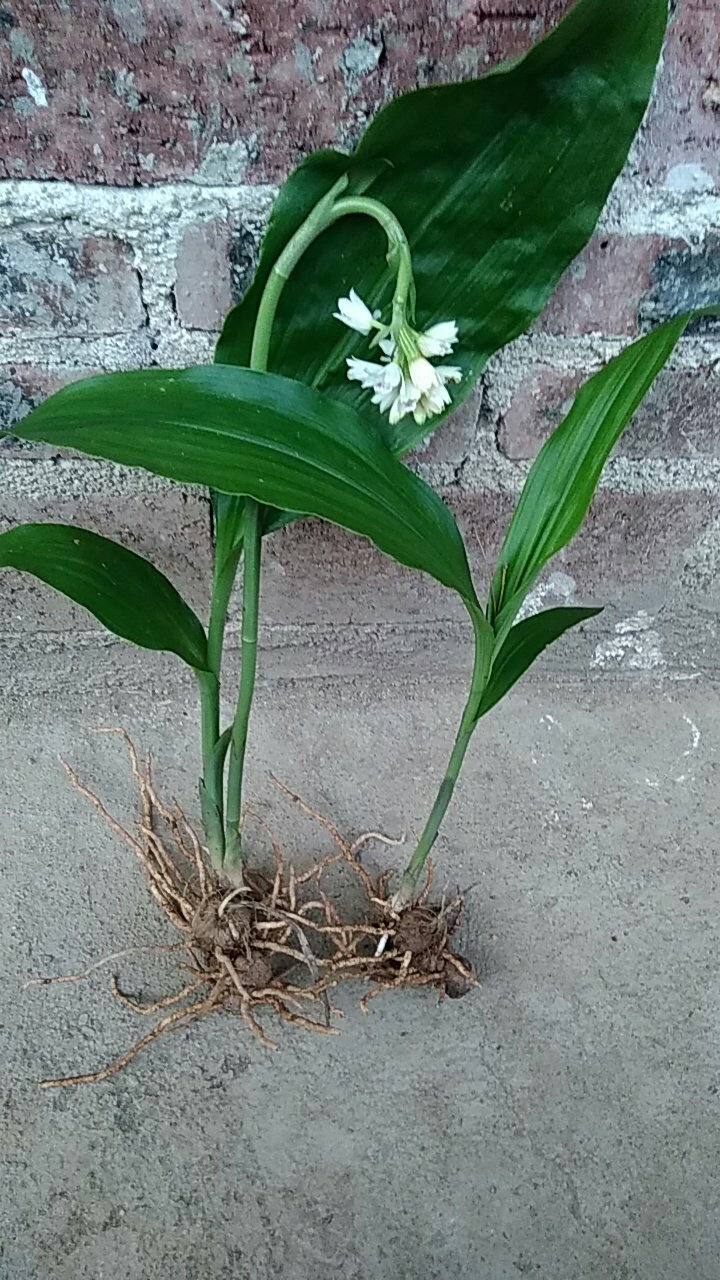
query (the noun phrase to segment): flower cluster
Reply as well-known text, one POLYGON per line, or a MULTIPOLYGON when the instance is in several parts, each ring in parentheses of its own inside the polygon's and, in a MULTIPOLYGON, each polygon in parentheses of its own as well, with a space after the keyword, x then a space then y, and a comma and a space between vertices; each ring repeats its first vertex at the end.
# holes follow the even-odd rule
POLYGON ((347 326, 366 336, 376 331, 375 339, 382 353, 381 363, 350 357, 347 361, 349 379, 359 382, 362 387, 373 392, 372 402, 389 415, 390 424, 395 424, 410 413, 420 426, 430 417, 440 414, 452 401, 446 385, 461 381, 462 373, 460 367, 430 364, 430 359, 450 354, 458 339, 457 325, 453 320, 436 323, 424 332, 418 332, 405 322, 396 330, 380 322, 378 313, 372 312, 352 288, 348 297, 340 298, 334 316, 347 326))

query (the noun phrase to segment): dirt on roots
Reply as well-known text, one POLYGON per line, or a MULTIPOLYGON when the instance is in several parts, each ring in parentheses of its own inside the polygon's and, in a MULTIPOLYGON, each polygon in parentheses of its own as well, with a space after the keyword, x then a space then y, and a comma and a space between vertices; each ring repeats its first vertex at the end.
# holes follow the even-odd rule
POLYGON ((338 1035, 333 1019, 343 1014, 332 1002, 332 994, 343 982, 358 981, 370 984, 359 1005, 367 1014, 370 1000, 383 992, 419 987, 435 987, 440 997, 460 998, 478 985, 471 964, 450 946, 464 909, 461 896, 439 904, 429 903, 432 869, 416 902, 398 917, 391 912, 390 870, 373 876, 358 858, 361 847, 372 840, 396 843, 377 832, 368 832, 349 843, 333 825, 275 778, 285 795, 330 835, 335 851, 298 870, 285 856, 264 821, 251 810, 244 816, 262 826, 272 846, 274 866, 270 872, 246 869, 242 886, 229 885, 208 864, 200 840, 178 803, 164 804, 155 789, 149 760, 142 764, 134 745, 124 730, 109 730, 120 734, 126 743, 141 802, 140 817, 133 832, 121 825, 66 764, 72 784, 134 852, 144 871, 149 891, 181 937, 175 944, 129 948, 102 958, 83 973, 33 979, 28 986, 83 980, 99 968, 140 952, 176 952, 185 980, 181 988, 152 1003, 143 1005, 121 990, 115 973, 110 980, 114 997, 138 1016, 163 1015, 122 1055, 98 1071, 40 1081, 42 1089, 103 1082, 124 1069, 145 1048, 166 1032, 189 1026, 206 1015, 223 1010, 240 1016, 248 1030, 267 1048, 277 1047, 257 1017, 263 1012, 317 1034, 338 1035), (332 868, 351 880, 360 906, 346 920, 326 891, 326 879, 332 868))

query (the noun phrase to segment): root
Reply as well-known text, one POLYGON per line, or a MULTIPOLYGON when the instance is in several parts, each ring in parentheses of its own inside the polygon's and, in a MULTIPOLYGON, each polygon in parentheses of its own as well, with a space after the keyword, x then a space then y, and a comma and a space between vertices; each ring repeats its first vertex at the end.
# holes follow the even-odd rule
POLYGON ((185 944, 180 943, 143 946, 134 946, 102 957, 84 970, 74 974, 51 976, 45 976, 28 980, 24 984, 23 989, 38 986, 71 983, 84 980, 100 968, 131 955, 140 954, 148 954, 171 953, 185 949, 185 944))
POLYGON ((116 975, 113 975, 111 981, 111 990, 116 999, 134 1013, 146 1015, 155 1013, 179 1003, 193 994, 201 987, 206 985, 206 979, 202 977, 187 985, 178 992, 163 997, 151 1004, 141 1004, 120 990, 116 975))
POLYGON ((165 1032, 183 1025, 188 1026, 219 1006, 211 1000, 201 1001, 166 1016, 148 1033, 134 1044, 127 1052, 105 1067, 95 1072, 72 1076, 46 1079, 39 1082, 41 1088, 45 1089, 95 1083, 100 1083, 111 1078, 129 1065, 140 1052, 165 1032))
POLYGON ((190 1026, 210 1013, 222 1010, 238 1013, 248 1031, 266 1049, 277 1047, 257 1016, 264 1012, 304 1030, 323 1035, 339 1034, 331 1019, 343 1014, 330 1003, 329 993, 346 981, 372 983, 360 1004, 364 1013, 373 998, 391 990, 435 987, 441 998, 461 995, 477 984, 470 964, 452 951, 451 942, 462 912, 461 897, 435 907, 428 902, 432 881, 432 868, 416 904, 398 918, 392 914, 388 870, 374 876, 359 860, 358 851, 372 839, 391 846, 404 842, 371 830, 348 842, 330 821, 275 778, 276 787, 329 835, 336 850, 299 871, 286 857, 263 819, 250 810, 245 816, 254 820, 270 839, 274 868, 270 875, 248 867, 243 888, 230 887, 206 861, 198 836, 177 802, 167 805, 157 796, 149 760, 142 762, 126 731, 114 728, 126 745, 140 800, 140 816, 134 832, 122 826, 68 764, 64 765, 73 786, 86 798, 115 833, 132 849, 142 868, 150 892, 182 939, 174 944, 127 948, 101 959, 79 973, 30 980, 26 986, 76 982, 91 977, 97 970, 134 954, 185 951, 189 978, 179 990, 144 1003, 122 990, 115 972, 110 985, 115 998, 135 1015, 143 1017, 171 1009, 124 1054, 99 1071, 41 1081, 45 1089, 106 1081, 128 1066, 138 1054, 165 1033, 190 1026), (345 920, 322 886, 330 867, 350 875, 362 891, 365 904, 361 919, 345 920))

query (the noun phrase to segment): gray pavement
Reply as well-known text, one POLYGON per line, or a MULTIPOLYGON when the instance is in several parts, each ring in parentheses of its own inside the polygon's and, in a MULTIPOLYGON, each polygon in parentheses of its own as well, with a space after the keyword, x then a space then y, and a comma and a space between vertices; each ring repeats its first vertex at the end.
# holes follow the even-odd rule
MULTIPOLYGON (((23 991, 27 976, 78 968, 108 951, 165 938, 130 855, 67 784, 57 757, 70 759, 119 815, 127 814, 133 797, 120 745, 90 730, 120 722, 155 753, 166 789, 191 801, 196 760, 194 694, 175 664, 119 646, 14 657, 1 698, 2 891, 3 1190, 0 1202, 0 1274, 4 1280, 270 1280, 381 1280, 513 1280, 524 1275, 556 1280, 716 1280, 720 1273, 717 1154, 720 1125, 717 794, 720 739, 720 696, 713 672, 657 669, 646 629, 605 639, 589 668, 562 676, 547 662, 480 731, 438 850, 438 884, 470 886, 462 944, 480 969, 482 990, 441 1007, 421 992, 380 999, 366 1018, 346 991, 342 1035, 332 1041, 287 1029, 274 1055, 249 1040, 239 1020, 221 1015, 153 1046, 123 1076, 97 1087, 43 1094, 35 1084, 44 1075, 98 1067, 137 1035, 137 1020, 112 1002, 103 973, 83 984, 23 991), (639 639, 647 670, 638 669, 611 650, 626 635, 639 639)), ((301 858, 323 847, 321 833, 276 795, 267 775, 271 768, 351 834, 371 827, 412 833, 426 813, 460 709, 463 652, 438 673, 427 655, 407 662, 335 660, 331 672, 301 661, 266 663, 255 722, 252 795, 287 846, 301 858)), ((125 986, 150 998, 170 989, 169 961, 163 957, 119 965, 125 986)), ((400 852, 377 850, 370 857, 400 859, 400 852)))

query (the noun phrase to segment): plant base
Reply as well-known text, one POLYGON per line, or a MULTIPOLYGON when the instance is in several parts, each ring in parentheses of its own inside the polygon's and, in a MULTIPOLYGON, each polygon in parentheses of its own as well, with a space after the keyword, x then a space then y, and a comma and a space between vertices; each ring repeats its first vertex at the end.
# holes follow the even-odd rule
POLYGON ((371 838, 393 843, 377 833, 368 833, 349 844, 331 824, 280 783, 276 783, 287 796, 331 835, 337 850, 298 871, 286 858, 258 815, 247 813, 267 831, 273 849, 274 872, 247 870, 243 886, 230 885, 207 864, 199 839, 179 806, 167 807, 156 794, 149 763, 142 766, 131 740, 122 730, 111 730, 124 736, 141 799, 141 816, 134 833, 124 828, 66 764, 71 781, 138 856, 152 895, 181 938, 169 946, 131 948, 104 958, 82 974, 35 979, 31 985, 76 981, 130 953, 177 951, 186 980, 180 989, 151 1004, 141 1004, 122 991, 114 974, 110 983, 114 996, 137 1015, 163 1015, 126 1053, 98 1071, 41 1081, 42 1089, 101 1082, 123 1070, 142 1050, 166 1032, 188 1026, 206 1015, 223 1010, 240 1016, 249 1032, 268 1048, 277 1047, 257 1017, 266 1013, 317 1034, 337 1035, 331 1019, 342 1015, 330 1000, 340 983, 359 980, 371 985, 359 1004, 366 1013, 371 999, 385 991, 433 986, 441 998, 465 996, 477 983, 470 963, 453 952, 450 942, 462 916, 462 898, 438 905, 428 903, 432 873, 416 903, 398 918, 392 915, 387 871, 374 878, 358 859, 359 848, 371 838), (323 887, 331 868, 339 869, 361 892, 360 919, 345 920, 323 887))

